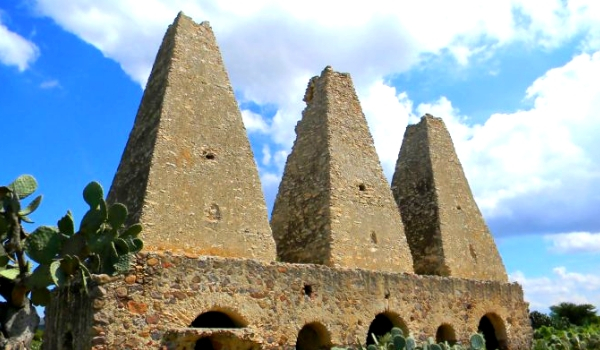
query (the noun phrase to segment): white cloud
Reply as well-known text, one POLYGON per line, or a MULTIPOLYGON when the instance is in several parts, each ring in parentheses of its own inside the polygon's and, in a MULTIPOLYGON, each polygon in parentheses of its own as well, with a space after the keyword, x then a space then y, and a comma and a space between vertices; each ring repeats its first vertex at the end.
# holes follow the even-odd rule
POLYGON ((600 275, 590 274, 585 274, 574 272, 568 272, 565 267, 557 267, 552 270, 553 274, 549 277, 529 278, 524 275, 521 271, 517 271, 509 275, 509 281, 518 282, 523 287, 526 301, 530 302, 530 309, 548 312, 549 307, 557 304, 561 302, 571 302, 579 304, 587 303, 595 305, 600 305, 600 275))
POLYGON ((600 233, 580 232, 573 232, 569 233, 564 233, 544 236, 545 240, 551 243, 550 250, 559 253, 600 253, 600 233))
POLYGON ((40 88, 45 89, 60 88, 61 86, 59 81, 54 79, 50 80, 43 81, 40 85, 40 88))
POLYGON ((405 128, 409 121, 415 122, 419 119, 413 114, 413 105, 406 93, 398 93, 395 88, 385 84, 380 80, 371 85, 364 94, 361 94, 361 105, 369 124, 370 130, 374 138, 375 146, 385 173, 389 180, 392 177, 398 156, 405 128))
POLYGON ((269 128, 267 124, 262 116, 253 112, 249 110, 242 110, 241 112, 243 121, 248 133, 252 133, 256 132, 263 133, 267 133, 269 128))
POLYGON ((558 0, 540 1, 518 0, 483 3, 477 0, 401 2, 389 0, 374 0, 368 4, 349 2, 340 7, 332 2, 309 0, 305 2, 265 0, 254 2, 204 2, 188 0, 147 0, 142 7, 137 1, 109 0, 100 2, 55 0, 36 0, 37 9, 100 50, 108 57, 117 61, 134 80, 144 84, 165 29, 180 9, 198 21, 211 20, 234 87, 242 99, 277 106, 276 115, 269 120, 244 110, 244 120, 249 131, 265 134, 270 138, 269 161, 282 168, 294 138, 294 126, 304 106, 301 100, 309 78, 330 63, 335 70, 351 72, 373 134, 386 174, 391 177, 406 121, 426 112, 444 118, 452 134, 460 157, 482 210, 504 232, 562 232, 595 230, 600 224, 600 219, 589 208, 600 207, 600 199, 588 195, 598 184, 600 157, 595 136, 600 132, 600 119, 594 116, 600 105, 600 53, 580 54, 566 65, 550 71, 531 85, 526 95, 533 108, 512 113, 494 114, 482 125, 474 125, 445 98, 414 108, 407 95, 382 82, 387 75, 405 71, 427 57, 441 53, 451 53, 460 64, 466 65, 475 57, 492 57, 495 49, 516 42, 551 49, 578 36, 583 37, 582 49, 593 50, 600 37, 600 4, 591 0, 565 1, 558 0))
MULTIPOLYGON (((558 0, 548 5, 530 6, 524 1, 500 1, 483 4, 476 0, 400 2, 389 0, 373 0, 367 6, 360 2, 348 2, 341 6, 334 2, 261 0, 250 5, 243 1, 228 2, 183 0, 147 0, 142 7, 134 0, 108 0, 100 2, 55 0, 36 0, 36 7, 41 14, 51 17, 61 26, 98 48, 106 56, 117 61, 134 80, 144 85, 165 29, 172 21, 178 11, 182 10, 197 21, 210 20, 215 32, 234 86, 244 100, 251 100, 259 104, 272 103, 279 108, 269 127, 272 140, 288 151, 294 138, 293 129, 303 107, 301 100, 308 79, 329 64, 337 70, 351 72, 358 91, 365 92, 385 76, 407 70, 422 59, 423 54, 437 54, 447 49, 462 65, 467 64, 473 55, 490 55, 494 48, 516 41, 531 41, 534 46, 537 38, 555 38, 559 41, 576 34, 575 30, 564 32, 555 30, 557 8, 566 7, 558 0), (517 8, 521 17, 531 17, 526 28, 514 17, 517 8), (529 32, 543 33, 535 37, 527 37, 529 32)), ((581 22, 580 31, 593 25, 597 12, 568 9, 573 26, 581 22)), ((379 140, 378 150, 383 150, 379 140)))
POLYGON ((16 33, 11 31, 0 21, 0 62, 5 65, 12 66, 16 66, 21 71, 25 70, 36 60, 39 55, 39 49, 35 44, 16 33))
POLYGON ((263 156, 262 158, 262 162, 261 162, 263 166, 267 166, 270 165, 272 157, 269 145, 267 144, 263 144, 262 152, 263 156))
POLYGON ((277 173, 270 172, 263 169, 261 169, 260 174, 260 178, 263 191, 268 208, 268 212, 271 213, 272 206, 274 203, 276 195, 278 190, 279 184, 281 181, 281 175, 277 173))
POLYGON ((538 79, 528 88, 526 96, 532 103, 532 108, 511 113, 495 114, 481 125, 473 125, 444 96, 434 103, 418 105, 417 110, 420 115, 427 112, 444 119, 451 133, 460 158, 482 211, 494 223, 502 223, 502 233, 564 232, 568 230, 590 230, 600 226, 600 220, 593 209, 600 207, 600 199, 593 195, 593 189, 600 187, 600 157, 596 135, 600 132, 600 119, 596 117, 600 106, 600 82, 594 78, 600 74, 600 53, 580 54, 565 65, 551 70, 538 79))

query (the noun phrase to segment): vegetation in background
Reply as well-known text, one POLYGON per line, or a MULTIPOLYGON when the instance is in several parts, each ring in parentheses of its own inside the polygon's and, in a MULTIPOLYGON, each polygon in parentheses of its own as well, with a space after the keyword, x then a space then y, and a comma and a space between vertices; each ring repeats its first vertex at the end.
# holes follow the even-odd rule
POLYGON ((0 304, 0 349, 11 349, 24 347, 29 348, 39 323, 39 317, 33 305, 45 306, 50 302, 51 294, 50 289, 56 287, 68 287, 75 284, 87 292, 87 285, 98 275, 116 275, 128 271, 130 261, 133 255, 141 250, 144 243, 137 237, 143 228, 138 224, 127 227, 123 227, 128 215, 127 209, 123 204, 117 203, 108 206, 104 199, 103 189, 98 183, 92 182, 84 188, 83 197, 89 208, 76 232, 73 217, 70 211, 58 221, 57 226, 40 226, 31 233, 26 232, 21 223, 33 223, 29 216, 39 207, 43 196, 37 196, 26 206, 22 208, 21 201, 34 193, 37 188, 37 181, 30 175, 23 175, 7 186, 0 186, 0 295, 7 301, 0 304))
POLYGON ((596 314, 596 306, 589 304, 577 304, 566 302, 564 302, 550 307, 550 317, 557 319, 567 319, 570 324, 577 326, 584 326, 596 323, 596 324, 600 323, 600 318, 596 314))
POLYGON ((577 304, 564 302, 550 307, 551 313, 548 315, 535 311, 530 313, 530 317, 534 333, 533 350, 600 350, 600 318, 596 314, 596 309, 593 305, 587 304, 577 304))

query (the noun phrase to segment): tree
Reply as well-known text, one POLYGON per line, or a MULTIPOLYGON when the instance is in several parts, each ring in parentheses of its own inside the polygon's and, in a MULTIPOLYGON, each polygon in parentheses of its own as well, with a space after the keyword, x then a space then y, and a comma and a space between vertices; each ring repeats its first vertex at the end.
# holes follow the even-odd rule
POLYGON ((597 319, 596 312, 596 306, 589 304, 577 304, 566 302, 561 303, 550 307, 551 313, 550 315, 554 318, 566 318, 570 323, 574 325, 579 326, 587 325, 593 322, 597 319))
POLYGON ((543 326, 552 326, 552 318, 549 316, 545 314, 538 311, 532 311, 529 315, 532 327, 535 330, 540 328, 543 326))
POLYGON ((128 214, 127 209, 123 204, 117 203, 108 206, 104 199, 103 189, 98 183, 92 182, 86 186, 83 192, 84 199, 90 208, 83 218, 77 233, 71 211, 58 221, 57 226, 39 226, 29 235, 22 226, 22 222, 32 223, 28 216, 37 209, 41 202, 43 196, 38 196, 26 207, 22 209, 20 201, 30 196, 37 188, 37 181, 31 175, 23 175, 7 186, 0 186, 0 295, 7 301, 0 304, 0 349, 20 349, 29 347, 40 320, 33 305, 45 306, 50 302, 51 296, 50 288, 59 287, 78 286, 87 292, 87 285, 98 279, 99 275, 105 274, 113 276, 128 271, 131 257, 142 249, 143 243, 138 237, 142 229, 140 224, 124 227, 128 214))

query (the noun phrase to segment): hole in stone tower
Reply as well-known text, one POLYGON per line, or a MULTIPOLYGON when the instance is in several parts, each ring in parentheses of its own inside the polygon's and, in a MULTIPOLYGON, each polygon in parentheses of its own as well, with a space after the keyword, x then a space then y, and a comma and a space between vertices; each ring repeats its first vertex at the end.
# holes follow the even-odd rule
POLYGON ((481 318, 479 324, 478 328, 478 332, 483 334, 486 344, 486 348, 493 349, 497 349, 502 350, 507 349, 507 342, 506 331, 503 320, 495 313, 488 313, 481 318))
POLYGON ((215 154, 211 152, 208 152, 204 155, 206 159, 210 160, 214 160, 215 158, 215 154))
POLYGON ((474 248, 472 244, 469 244, 469 250, 471 257, 475 260, 477 260, 477 255, 474 248))
POLYGON ((456 208, 457 210, 461 210, 462 209, 460 205, 457 205, 456 208))
POLYGON ((242 328, 247 326, 247 324, 242 317, 231 312, 225 313, 227 312, 219 311, 209 311, 201 314, 191 323, 191 327, 198 328, 242 328))
POLYGON ((305 295, 311 297, 313 293, 313 289, 311 285, 305 284, 304 285, 303 290, 305 295))
POLYGON ((208 209, 207 212, 207 214, 209 221, 214 222, 218 222, 221 218, 221 214, 219 206, 215 203, 212 203, 208 209))
POLYGON ((298 334, 296 345, 296 350, 314 350, 329 349, 331 346, 331 342, 330 335, 328 331, 325 326, 320 323, 316 322, 312 322, 303 326, 303 327, 298 334))
POLYGON ((377 244, 378 242, 377 236, 375 232, 376 231, 371 231, 370 237, 373 244, 377 244))
POLYGON ((366 189, 366 185, 362 183, 360 185, 359 183, 358 189, 359 187, 359 191, 365 191, 366 189))
POLYGON ((63 349, 67 350, 71 350, 74 349, 74 342, 73 335, 71 331, 69 331, 65 333, 63 337, 63 349))
POLYGON ((442 324, 442 325, 438 327, 435 338, 437 343, 447 342, 451 345, 453 345, 457 342, 455 330, 453 329, 451 325, 447 324, 442 324))
POLYGON ((382 336, 391 331, 392 328, 396 327, 400 328, 405 336, 409 336, 409 331, 407 325, 398 314, 388 311, 377 315, 370 325, 367 335, 366 342, 367 345, 373 344, 375 343, 372 335, 373 333, 377 338, 382 336))

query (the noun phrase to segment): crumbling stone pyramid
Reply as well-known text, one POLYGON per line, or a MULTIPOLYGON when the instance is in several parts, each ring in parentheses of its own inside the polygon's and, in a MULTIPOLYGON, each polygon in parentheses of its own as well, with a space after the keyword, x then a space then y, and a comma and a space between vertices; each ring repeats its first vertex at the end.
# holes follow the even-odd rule
POLYGON ((123 202, 133 215, 131 221, 144 223, 145 251, 155 252, 166 251, 183 253, 194 256, 206 255, 231 256, 271 261, 275 259, 275 247, 268 221, 267 211, 255 162, 238 106, 213 33, 208 23, 196 24, 188 17, 180 13, 165 35, 154 65, 128 142, 109 194, 109 201, 123 202))
POLYGON ((272 214, 271 224, 280 260, 288 262, 321 264, 336 267, 364 268, 381 271, 413 272, 412 261, 399 214, 378 158, 369 129, 349 74, 335 72, 328 66, 320 75, 310 80, 304 99, 307 104, 303 117, 296 127, 297 137, 292 151, 288 158, 272 214))
POLYGON ((493 238, 474 199, 460 162, 456 154, 450 135, 441 119, 426 114, 418 124, 407 126, 392 182, 392 190, 399 207, 414 261, 414 268, 416 274, 434 275, 503 282, 507 282, 507 275, 493 238))

